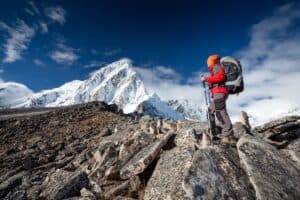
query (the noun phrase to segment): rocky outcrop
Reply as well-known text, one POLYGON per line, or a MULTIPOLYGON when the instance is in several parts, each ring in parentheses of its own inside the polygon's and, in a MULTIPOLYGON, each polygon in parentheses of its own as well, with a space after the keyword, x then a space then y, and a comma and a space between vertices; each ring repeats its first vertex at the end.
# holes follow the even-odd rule
POLYGON ((216 147, 211 147, 197 151, 194 155, 191 167, 190 168, 186 175, 185 180, 183 185, 187 194, 190 199, 255 199, 254 191, 245 172, 241 168, 238 157, 237 152, 233 148, 226 146, 214 146, 216 147))
POLYGON ((70 172, 63 170, 58 169, 53 173, 46 177, 46 178, 42 184, 43 191, 40 195, 41 198, 45 198, 53 200, 57 200, 64 199, 68 197, 77 196, 80 194, 81 189, 85 188, 89 188, 89 181, 85 172, 79 171, 74 172, 70 172))
POLYGON ((300 166, 295 163, 274 147, 267 143, 256 138, 249 136, 243 136, 239 141, 237 145, 240 158, 243 168, 248 175, 251 182, 256 191, 256 195, 257 199, 300 199, 300 166))
POLYGON ((206 123, 183 120, 179 121, 157 117, 134 115, 123 115, 116 106, 98 102, 60 108, 45 109, 5 110, 0 111, 0 199, 7 199, 143 199, 274 199, 299 199, 300 189, 299 134, 299 116, 286 117, 252 129, 246 123, 236 123, 234 127, 235 135, 239 140, 236 147, 223 145, 218 141, 211 141, 207 134, 206 123))

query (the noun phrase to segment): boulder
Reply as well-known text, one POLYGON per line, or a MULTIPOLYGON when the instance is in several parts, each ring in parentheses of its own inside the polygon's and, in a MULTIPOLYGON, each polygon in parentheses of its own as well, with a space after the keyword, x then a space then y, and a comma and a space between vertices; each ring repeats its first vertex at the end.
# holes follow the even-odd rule
POLYGON ((298 139, 294 141, 288 145, 288 149, 287 150, 291 157, 291 159, 295 161, 298 165, 300 168, 300 138, 298 138, 298 139))
POLYGON ((173 133, 169 133, 165 135, 160 139, 156 139, 158 140, 150 144, 144 148, 139 152, 130 160, 128 162, 120 171, 120 177, 123 179, 127 179, 144 171, 144 170, 148 165, 152 163, 152 162, 157 156, 160 152, 162 148, 169 140, 173 135, 173 133))
POLYGON ((23 177, 27 174, 25 171, 21 171, 23 172, 20 172, 10 177, 6 180, 3 181, 0 185, 0 198, 2 198, 7 195, 10 191, 11 190, 16 187, 20 185, 22 182, 23 177))
POLYGON ((195 129, 192 128, 188 128, 190 129, 183 130, 176 135, 175 142, 176 146, 183 146, 190 147, 194 149, 199 148, 200 144, 200 140, 205 138, 201 138, 203 137, 203 133, 202 132, 198 132, 198 134, 195 129))
POLYGON ((256 199, 272 199, 276 200, 283 199, 300 199, 300 168, 291 160, 280 151, 271 145, 263 141, 251 136, 244 136, 238 141, 237 146, 238 152, 241 162, 243 168, 247 174, 256 192, 256 199))
POLYGON ((169 199, 188 199, 185 192, 183 188, 184 176, 191 164, 194 151, 190 148, 181 146, 182 147, 176 147, 168 151, 163 152, 158 162, 150 179, 149 180, 145 189, 144 200, 155 200, 162 199, 160 200, 169 199))
POLYGON ((80 190, 83 188, 89 188, 89 181, 87 175, 83 172, 82 171, 70 172, 58 169, 53 173, 49 175, 43 183, 42 186, 44 188, 40 195, 41 198, 57 200, 62 199, 68 198, 76 196, 80 196, 80 190))
POLYGON ((255 193, 251 185, 247 176, 240 166, 239 161, 238 155, 236 150, 228 146, 212 146, 205 149, 201 149, 194 154, 191 166, 185 176, 183 187, 187 195, 191 199, 245 199, 243 200, 255 199, 255 193))

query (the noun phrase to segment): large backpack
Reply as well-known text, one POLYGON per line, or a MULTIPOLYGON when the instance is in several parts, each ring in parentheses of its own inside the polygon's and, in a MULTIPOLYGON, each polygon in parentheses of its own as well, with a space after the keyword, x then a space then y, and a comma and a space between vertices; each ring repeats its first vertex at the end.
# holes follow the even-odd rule
POLYGON ((222 57, 220 61, 221 65, 223 65, 225 69, 226 79, 225 86, 228 90, 230 94, 237 94, 243 91, 244 89, 244 85, 242 71, 242 67, 239 61, 239 60, 229 56, 225 56, 227 57, 222 57))

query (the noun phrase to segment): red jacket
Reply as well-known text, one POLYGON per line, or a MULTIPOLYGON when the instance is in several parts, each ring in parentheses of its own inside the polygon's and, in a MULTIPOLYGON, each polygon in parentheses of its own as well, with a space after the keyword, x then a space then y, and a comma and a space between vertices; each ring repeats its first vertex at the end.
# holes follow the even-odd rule
MULTIPOLYGON (((209 77, 205 77, 205 81, 209 83, 209 85, 217 84, 221 84, 225 82, 226 78, 225 71, 224 67, 219 65, 214 65, 213 67, 209 67, 210 76, 209 77)), ((223 86, 213 86, 211 90, 212 95, 216 93, 220 93, 229 94, 228 90, 223 86)))

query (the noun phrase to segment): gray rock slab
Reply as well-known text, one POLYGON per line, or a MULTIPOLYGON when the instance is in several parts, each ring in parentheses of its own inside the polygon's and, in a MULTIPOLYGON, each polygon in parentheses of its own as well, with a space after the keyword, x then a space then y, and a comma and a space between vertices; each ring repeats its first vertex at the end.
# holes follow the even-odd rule
POLYGON ((173 133, 169 133, 165 135, 160 139, 159 139, 153 143, 150 144, 144 148, 139 152, 130 160, 128 162, 120 171, 120 177, 123 179, 127 179, 134 176, 135 175, 139 174, 144 171, 148 165, 152 163, 152 162, 157 156, 160 152, 162 148, 174 134, 173 133))
POLYGON ((255 199, 255 196, 253 188, 245 172, 241 168, 239 162, 239 158, 237 152, 234 148, 227 146, 220 146, 222 145, 199 150, 194 154, 192 164, 185 177, 184 184, 184 188, 186 192, 190 199, 208 199, 206 200, 215 199, 242 199, 246 200, 251 199, 255 199))
POLYGON ((70 172, 62 170, 56 170, 55 172, 48 177, 46 179, 43 183, 42 186, 44 188, 40 195, 41 198, 56 200, 68 198, 76 196, 80 196, 80 190, 83 188, 89 188, 89 181, 86 174, 82 171, 70 172))
POLYGON ((147 184, 145 191, 144 198, 142 199, 149 200, 154 200, 177 199, 188 199, 184 190, 183 189, 184 176, 191 164, 194 151, 190 148, 181 146, 182 147, 176 147, 168 151, 165 151, 161 156, 158 162, 152 175, 147 184))
POLYGON ((243 136, 237 144, 238 152, 241 162, 243 168, 246 172, 256 192, 256 198, 261 200, 268 199, 276 200, 289 199, 300 199, 300 170, 296 163, 289 159, 286 155, 267 143, 254 137, 248 136, 243 136))

